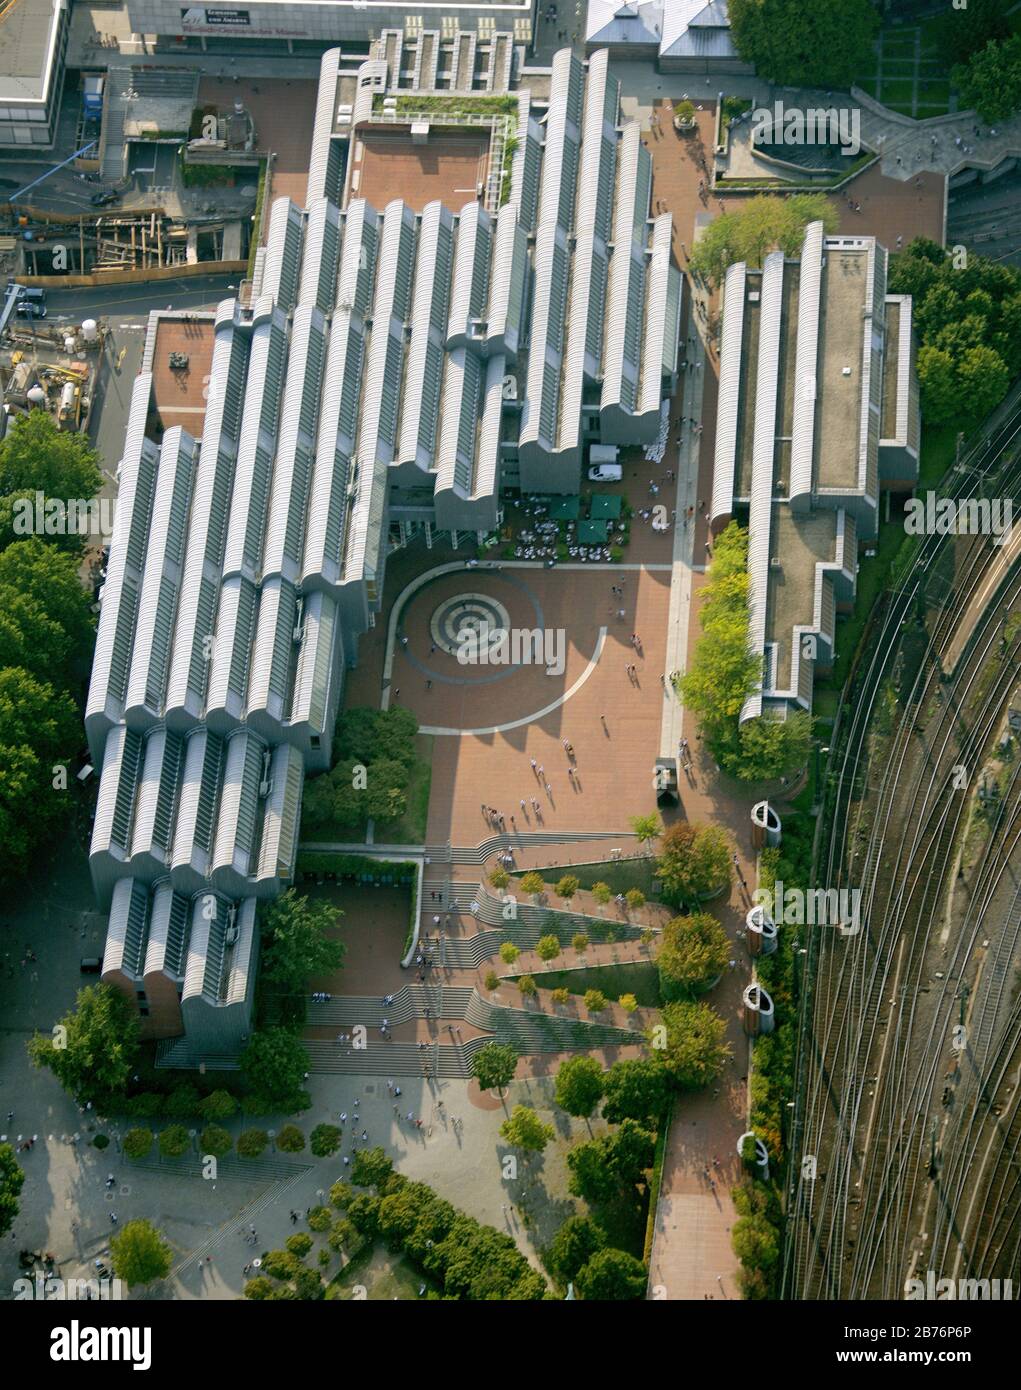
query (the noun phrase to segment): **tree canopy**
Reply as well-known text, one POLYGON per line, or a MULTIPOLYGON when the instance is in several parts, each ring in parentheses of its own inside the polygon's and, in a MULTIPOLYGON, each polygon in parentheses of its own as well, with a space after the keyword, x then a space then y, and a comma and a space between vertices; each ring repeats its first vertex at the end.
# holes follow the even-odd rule
MULTIPOLYGON (((102 483, 98 455, 81 432, 60 430, 51 416, 43 410, 34 410, 16 419, 0 445, 0 550, 18 538, 12 523, 12 502, 15 495, 33 498, 38 490, 47 498, 88 501, 97 495, 102 483)), ((79 553, 84 539, 80 534, 50 536, 44 544, 79 553)))
POLYGON ((500 1134, 509 1143, 528 1152, 542 1152, 554 1135, 554 1129, 552 1125, 542 1121, 534 1109, 520 1105, 516 1105, 510 1117, 501 1124, 500 1134))
POLYGON ((708 912, 673 918, 663 929, 657 961, 661 993, 665 1000, 687 999, 721 974, 726 967, 730 951, 730 943, 719 921, 708 912))
POLYGON ((580 1054, 564 1061, 558 1069, 555 1085, 555 1097, 557 1104, 569 1114, 578 1118, 589 1118, 603 1095, 604 1077, 603 1069, 597 1059, 588 1055, 580 1054))
POLYGON ((24 1182, 24 1172, 17 1163, 12 1145, 4 1143, 0 1145, 0 1236, 4 1235, 11 1229, 20 1209, 19 1195, 24 1182))
POLYGON ((126 1223, 110 1239, 111 1262, 116 1276, 132 1287, 146 1284, 165 1277, 169 1272, 173 1257, 171 1247, 158 1229, 145 1219, 137 1219, 126 1223))
POLYGON ((254 1095, 264 1100, 269 1108, 296 1109, 304 1098, 303 1082, 308 1066, 307 1056, 298 1038, 290 1031, 281 1027, 273 1027, 253 1033, 240 1058, 241 1072, 254 1095))
POLYGON ((755 66, 757 76, 777 84, 801 87, 848 88, 873 60, 872 44, 879 29, 879 15, 869 0, 815 0, 808 6, 797 0, 730 0, 729 13, 733 41, 742 60, 755 66))
POLYGON ((264 978, 287 992, 304 992, 311 976, 325 974, 340 967, 344 957, 344 945, 327 934, 337 928, 343 914, 329 903, 322 901, 311 902, 307 897, 300 897, 291 889, 264 909, 262 916, 263 945, 262 966, 264 978))
POLYGON ((53 769, 68 767, 80 740, 78 716, 70 696, 16 666, 0 669, 0 879, 8 881, 26 873, 35 852, 67 814, 70 798, 53 769))
POLYGON ((575 1215, 567 1218, 556 1233, 545 1253, 544 1260, 547 1267, 562 1286, 575 1279, 579 1271, 600 1250, 608 1244, 606 1234, 596 1221, 586 1216, 575 1215))
POLYGON ((733 850, 733 843, 724 828, 714 825, 698 826, 686 821, 678 821, 663 834, 655 875, 662 881, 665 900, 675 904, 687 904, 712 895, 729 885, 732 875, 731 857, 733 850))
POLYGON ((511 1045, 494 1042, 487 1042, 473 1056, 471 1064, 472 1074, 483 1091, 493 1089, 501 1091, 507 1086, 514 1075, 519 1055, 511 1045))
POLYGON ((662 1068, 647 1059, 631 1059, 614 1063, 604 1077, 604 1102, 601 1115, 610 1123, 618 1124, 627 1119, 632 1119, 652 1129, 664 1109, 669 1091, 668 1081, 662 1068))
POLYGON ((584 1301, 632 1301, 644 1298, 647 1280, 647 1271, 641 1261, 629 1253, 612 1247, 607 1247, 596 1252, 584 1267, 579 1270, 575 1281, 576 1291, 584 1301))
POLYGON ((100 1103, 109 1098, 123 1096, 135 1065, 139 1047, 138 1022, 130 1003, 119 991, 105 984, 85 987, 78 992, 75 1008, 61 1018, 52 1035, 35 1034, 28 1044, 29 1055, 34 1065, 49 1068, 66 1091, 80 1102, 100 1103))
POLYGON ((716 1079, 731 1054, 730 1045, 725 1041, 726 1023, 706 1002, 679 1001, 666 1004, 661 1013, 662 1032, 651 1030, 652 1057, 679 1089, 696 1089, 706 1086, 716 1079))
POLYGON ((891 260, 888 291, 913 296, 913 318, 919 343, 917 363, 923 417, 933 424, 977 421, 994 409, 1006 394, 1011 379, 1021 371, 1021 270, 970 253, 962 266, 933 241, 919 238, 891 260))
POLYGON ((729 265, 743 261, 760 268, 767 253, 779 248, 792 257, 800 253, 805 229, 812 221, 822 221, 828 234, 836 231, 840 219, 835 205, 823 194, 807 193, 783 198, 766 194, 751 197, 739 211, 723 213, 705 227, 692 251, 688 265, 692 271, 715 286, 720 286, 729 265))
POLYGON ((744 780, 763 780, 787 775, 805 764, 809 751, 812 725, 810 716, 800 710, 782 721, 761 716, 738 722, 746 700, 761 684, 761 658, 751 648, 747 562, 748 532, 732 521, 716 539, 703 591, 699 617, 702 633, 687 671, 677 680, 677 689, 685 705, 696 715, 703 738, 714 758, 729 774, 744 780))
POLYGON ((985 122, 1008 121, 1021 107, 1021 34, 1014 34, 1000 41, 991 40, 973 54, 966 63, 956 65, 951 72, 952 83, 957 87, 961 108, 973 108, 985 122))

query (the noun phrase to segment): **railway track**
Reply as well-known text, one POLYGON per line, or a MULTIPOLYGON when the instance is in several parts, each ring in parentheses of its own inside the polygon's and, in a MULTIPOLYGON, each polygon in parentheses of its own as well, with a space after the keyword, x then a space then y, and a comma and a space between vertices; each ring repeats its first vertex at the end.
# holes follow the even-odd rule
MULTIPOLYGON (((786 1298, 875 1298, 903 1296, 904 1280, 922 1257, 954 1262, 976 1260, 981 1244, 961 1242, 958 1221, 962 1214, 980 1231, 989 1204, 970 1180, 986 1132, 990 1088, 999 1095, 1021 1042, 1021 1020, 1005 1013, 1005 981, 990 975, 996 996, 977 998, 967 1084, 962 1069, 949 1112, 944 1105, 941 1069, 954 1062, 953 1029, 981 941, 991 934, 1000 946, 1016 930, 1000 905, 1012 854, 1017 862, 1018 772, 1009 779, 984 851, 965 885, 955 876, 975 775, 1003 716, 1003 708, 1021 673, 1021 643, 1006 640, 998 614, 1021 604, 1021 581, 983 539, 923 537, 913 565, 879 615, 870 657, 852 679, 843 730, 835 729, 832 786, 824 819, 830 832, 816 860, 819 885, 860 890, 863 930, 855 937, 812 928, 801 958, 805 972, 792 1150, 802 1163, 789 1188, 783 1291, 786 1298), (997 562, 1004 573, 984 610, 971 613, 997 562), (965 617, 976 627, 966 642, 957 641, 949 674, 942 665, 965 617), (967 894, 965 920, 955 929, 953 899, 967 894), (924 1227, 937 1191, 940 1209, 924 1227)), ((1016 402, 1003 421, 970 455, 943 495, 967 496, 971 475, 998 472, 999 495, 1019 498, 1021 410, 1016 402)), ((1015 1177, 1008 1199, 1021 1205, 1021 1176, 1016 1169, 1017 1136, 985 1154, 990 1175, 1002 1174, 1013 1144, 1015 1177)), ((1014 1084, 1007 1133, 1012 1131, 1018 1087, 1014 1084)), ((1016 1254, 1017 1241, 1001 1239, 999 1249, 1016 1254)), ((992 1250, 994 1234, 986 1232, 981 1249, 992 1250)))

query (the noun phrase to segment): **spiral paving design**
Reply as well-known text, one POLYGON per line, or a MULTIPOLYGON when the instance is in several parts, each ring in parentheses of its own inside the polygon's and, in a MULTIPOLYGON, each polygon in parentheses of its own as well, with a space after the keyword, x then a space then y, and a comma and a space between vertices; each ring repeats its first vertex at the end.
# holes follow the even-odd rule
POLYGON ((510 616, 505 606, 488 594, 468 593, 446 599, 434 610, 430 625, 431 639, 437 647, 456 657, 464 642, 464 634, 471 633, 475 650, 482 643, 491 649, 501 634, 510 629, 510 616))

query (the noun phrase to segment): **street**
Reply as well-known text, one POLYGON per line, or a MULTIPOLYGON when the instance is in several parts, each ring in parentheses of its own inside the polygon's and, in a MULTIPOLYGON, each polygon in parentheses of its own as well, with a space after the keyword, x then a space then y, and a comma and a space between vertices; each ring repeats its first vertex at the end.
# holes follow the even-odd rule
POLYGON ((230 296, 238 288, 238 275, 230 275, 182 277, 154 282, 54 290, 47 291, 48 322, 78 320, 88 317, 104 317, 113 322, 118 315, 129 318, 144 317, 153 309, 165 309, 169 304, 175 309, 213 309, 221 300, 230 296))

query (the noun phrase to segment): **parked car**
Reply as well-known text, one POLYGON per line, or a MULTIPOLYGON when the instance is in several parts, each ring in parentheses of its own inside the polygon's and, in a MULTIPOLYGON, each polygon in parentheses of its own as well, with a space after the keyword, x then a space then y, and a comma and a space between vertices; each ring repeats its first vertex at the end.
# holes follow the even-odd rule
POLYGON ((101 973, 102 967, 102 959, 98 957, 83 957, 80 962, 80 973, 97 974, 101 973))
POLYGON ((618 482, 622 480, 622 464, 602 464, 588 468, 588 480, 595 482, 618 482))

